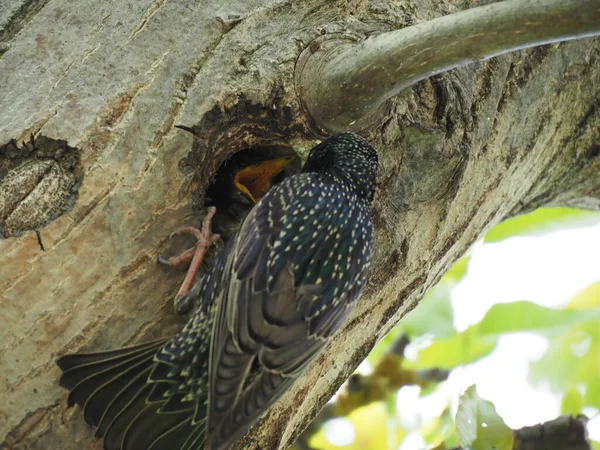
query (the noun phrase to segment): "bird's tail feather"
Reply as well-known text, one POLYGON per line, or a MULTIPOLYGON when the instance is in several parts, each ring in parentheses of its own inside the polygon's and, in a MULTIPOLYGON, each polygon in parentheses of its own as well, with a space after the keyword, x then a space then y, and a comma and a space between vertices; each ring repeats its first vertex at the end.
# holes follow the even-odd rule
POLYGON ((149 376, 157 364, 153 357, 165 344, 167 340, 159 340, 131 347, 98 353, 65 355, 56 362, 63 371, 60 381, 60 385, 71 391, 68 398, 69 405, 78 404, 83 407, 86 422, 97 427, 96 436, 104 436, 104 449, 109 450, 170 450, 174 449, 191 450, 201 449, 204 438, 205 421, 194 421, 195 402, 180 402, 181 407, 172 411, 160 411, 163 406, 174 399, 166 395, 165 383, 149 382, 149 376), (165 396, 152 395, 153 390, 165 392, 165 396), (151 397, 163 397, 159 400, 149 401, 151 397))

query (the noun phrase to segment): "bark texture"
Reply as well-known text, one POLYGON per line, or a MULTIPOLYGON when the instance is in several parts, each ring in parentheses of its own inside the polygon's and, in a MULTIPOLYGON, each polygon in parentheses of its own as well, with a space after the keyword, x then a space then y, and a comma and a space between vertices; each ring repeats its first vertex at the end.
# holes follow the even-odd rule
MULTIPOLYGON (((67 409, 65 392, 56 385, 60 373, 54 362, 59 355, 84 349, 99 350, 173 334, 184 322, 173 313, 171 301, 184 273, 158 267, 155 261, 174 227, 199 224, 203 193, 217 167, 231 154, 246 147, 265 144, 291 145, 303 156, 319 137, 295 90, 294 69, 299 56, 319 35, 339 33, 362 37, 399 28, 473 6, 467 1, 307 0, 299 3, 281 0, 187 1, 7 0, 0 7, 0 171, 3 182, 11 174, 21 183, 10 200, 12 215, 19 207, 42 213, 49 224, 40 230, 44 252, 25 220, 16 220, 13 236, 0 241, 0 449, 101 449, 77 408, 67 409), (66 143, 79 156, 64 166, 64 153, 40 153, 24 144, 32 135, 66 143), (48 196, 67 191, 77 198, 71 210, 47 208, 48 196), (41 169, 14 176, 25 164, 37 164, 41 169), (197 138, 174 127, 179 123, 194 128, 197 138), (81 176, 81 186, 55 180, 72 180, 81 176), (53 178, 36 190, 49 172, 53 178)), ((344 329, 306 374, 236 448, 275 450, 289 445, 372 348, 486 229, 506 218, 547 204, 600 208, 600 39, 591 38, 522 51, 454 70, 422 82, 384 103, 371 126, 361 131, 380 152, 383 169, 374 209, 377 237, 376 260, 369 287, 344 329)))

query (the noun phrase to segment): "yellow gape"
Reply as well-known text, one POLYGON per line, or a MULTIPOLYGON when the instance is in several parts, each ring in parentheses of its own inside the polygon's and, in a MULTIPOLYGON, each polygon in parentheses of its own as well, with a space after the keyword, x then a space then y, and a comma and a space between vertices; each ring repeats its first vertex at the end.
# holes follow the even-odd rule
POLYGON ((236 173, 234 179, 234 187, 247 196, 255 203, 268 192, 271 187, 273 179, 282 172, 286 165, 294 159, 293 155, 264 161, 248 166, 236 173))

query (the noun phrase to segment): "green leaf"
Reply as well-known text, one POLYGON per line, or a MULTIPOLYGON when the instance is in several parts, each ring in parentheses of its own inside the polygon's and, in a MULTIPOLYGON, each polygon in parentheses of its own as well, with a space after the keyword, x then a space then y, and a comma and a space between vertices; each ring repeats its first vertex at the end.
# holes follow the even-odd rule
POLYGON ((455 334, 455 330, 453 324, 453 312, 450 297, 451 289, 454 284, 442 281, 428 291, 417 307, 408 313, 401 321, 399 325, 395 327, 376 345, 367 358, 371 364, 376 364, 382 356, 398 338, 405 334, 412 339, 426 335, 430 335, 436 337, 445 337, 455 334))
POLYGON ((565 228, 569 226, 580 226, 586 224, 597 223, 600 219, 600 212, 571 208, 540 208, 531 213, 527 214, 507 220, 496 226, 489 231, 484 238, 484 242, 488 243, 499 241, 512 236, 547 232, 565 228))
POLYGON ((368 362, 373 365, 377 364, 383 355, 383 354, 387 352, 391 345, 404 334, 404 329, 400 326, 396 326, 382 339, 376 345, 371 351, 367 358, 368 362))
POLYGON ((600 306, 600 282, 598 282, 589 286, 582 291, 576 294, 568 303, 567 308, 572 309, 594 309, 600 306))
POLYGON ((494 305, 477 325, 479 334, 484 335, 514 332, 533 332, 549 336, 558 336, 564 333, 571 326, 600 318, 600 308, 594 310, 556 309, 544 307, 530 302, 522 301, 494 305))
POLYGON ((443 277, 441 281, 442 282, 457 283, 462 280, 467 271, 468 264, 470 257, 467 255, 460 258, 446 273, 443 277))
MULTIPOLYGON (((558 309, 547 308, 530 302, 519 301, 514 303, 499 304, 493 305, 481 321, 462 332, 435 341, 429 346, 419 352, 417 361, 407 363, 407 367, 418 369, 434 367, 450 369, 462 364, 467 364, 475 361, 485 356, 493 351, 500 337, 505 333, 518 332, 531 332, 554 338, 565 335, 574 325, 597 322, 600 318, 600 308, 590 310, 558 309)), ((550 370, 547 366, 543 370, 550 370)))
POLYGON ((439 448, 443 443, 443 447, 450 449, 458 447, 460 445, 456 433, 456 429, 452 415, 449 407, 446 407, 440 416, 434 418, 430 421, 424 424, 419 430, 419 432, 425 441, 429 448, 439 448))
POLYGON ((397 391, 388 394, 383 402, 385 406, 388 417, 392 417, 394 418, 398 416, 397 405, 397 391))
POLYGON ((563 335, 552 340, 547 350, 541 358, 530 365, 529 379, 534 384, 548 381, 553 392, 564 392, 573 385, 584 385, 586 390, 584 397, 584 404, 600 408, 600 364, 600 327, 597 320, 592 320, 587 323, 574 327, 563 335))
POLYGON ((385 407, 381 402, 375 402, 363 407, 355 409, 345 418, 352 423, 355 434, 355 438, 353 442, 347 445, 337 446, 328 441, 325 436, 325 429, 323 427, 309 439, 309 445, 313 448, 323 450, 339 450, 388 449, 391 440, 395 441, 402 437, 403 430, 394 430, 393 435, 387 431, 389 417, 385 407))
POLYGON ((600 322, 597 316, 600 309, 600 283, 595 283, 573 297, 564 312, 568 314, 574 312, 587 315, 589 320, 576 323, 562 334, 551 339, 548 349, 541 358, 530 365, 529 380, 534 384, 542 382, 549 382, 551 390, 558 393, 567 392, 575 386, 583 386, 585 393, 583 397, 583 406, 592 406, 600 409, 600 357, 600 322))
POLYGON ((593 450, 600 450, 600 442, 591 440, 591 445, 593 450))
POLYGON ((580 414, 584 406, 584 400, 582 396, 578 390, 575 386, 571 386, 565 393, 562 399, 561 408, 561 414, 566 415, 576 415, 580 414))
MULTIPOLYGON (((585 404, 600 409, 600 381, 597 375, 600 372, 596 371, 596 376, 594 379, 592 374, 589 374, 589 378, 587 382, 585 398, 585 404)), ((596 355, 600 353, 600 348, 596 347, 596 355)), ((600 364, 597 365, 600 366, 600 364)))
POLYGON ((453 311, 450 299, 451 290, 453 285, 449 283, 441 282, 429 290, 416 308, 409 312, 401 321, 399 325, 403 332, 411 338, 420 337, 425 335, 429 335, 437 337, 444 337, 453 335, 455 331, 453 323, 453 311))
POLYGON ((496 345, 497 341, 496 337, 489 339, 479 336, 475 327, 471 327, 463 332, 444 339, 437 340, 427 347, 419 351, 417 361, 413 362, 406 362, 405 367, 413 369, 423 369, 435 367, 445 369, 451 369, 459 365, 473 362, 483 357, 492 352, 496 345))
POLYGON ((506 425, 501 417, 497 413, 492 403, 479 397, 473 384, 460 398, 456 419, 456 424, 457 434, 462 446, 474 450, 512 450, 513 435, 512 430, 506 425))

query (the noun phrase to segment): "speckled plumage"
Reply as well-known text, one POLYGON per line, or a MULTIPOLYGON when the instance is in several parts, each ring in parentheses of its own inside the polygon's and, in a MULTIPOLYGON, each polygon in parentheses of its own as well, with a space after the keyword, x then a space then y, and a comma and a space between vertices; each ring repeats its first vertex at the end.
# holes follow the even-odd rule
POLYGON ((312 150, 301 174, 286 179, 270 190, 253 208, 239 230, 216 259, 215 264, 190 294, 197 297, 197 308, 181 333, 171 340, 96 355, 71 355, 61 358, 59 364, 65 371, 60 384, 71 390, 70 401, 84 404, 85 421, 98 426, 97 435, 105 435, 105 448, 129 450, 190 449, 224 450, 229 448, 289 387, 315 357, 342 324, 365 286, 373 254, 373 228, 369 210, 374 190, 378 155, 361 137, 345 133, 331 137, 312 150), (101 391, 111 395, 93 395, 101 391))

